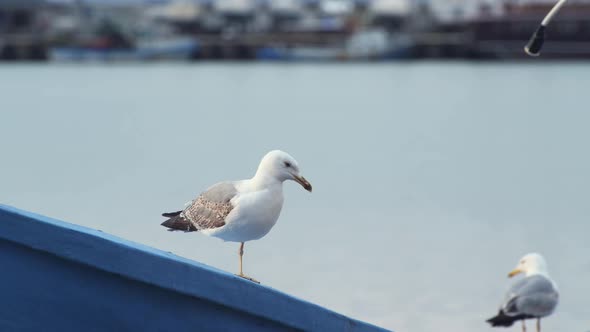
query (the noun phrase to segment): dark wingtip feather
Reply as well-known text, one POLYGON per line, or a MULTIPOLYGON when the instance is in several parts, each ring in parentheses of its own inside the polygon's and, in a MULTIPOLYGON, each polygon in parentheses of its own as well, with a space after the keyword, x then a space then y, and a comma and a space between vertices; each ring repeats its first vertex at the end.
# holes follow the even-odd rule
POLYGON ((505 314, 501 309, 498 314, 495 316, 487 320, 486 321, 494 327, 508 327, 512 326, 515 321, 521 320, 535 317, 528 315, 523 315, 509 316, 505 314))
POLYGON ((182 210, 179 211, 163 213, 162 216, 170 218, 178 216, 181 214, 182 210))
MULTIPOLYGON (((179 211, 178 215, 171 216, 170 218, 161 223, 162 226, 167 227, 169 231, 177 231, 175 230, 187 232, 198 231, 198 229, 188 220, 182 217, 179 211)), ((170 215, 175 214, 175 213, 170 213, 170 215)))
POLYGON ((494 327, 499 326, 508 327, 512 325, 514 321, 512 318, 506 315, 500 310, 498 314, 495 316, 487 320, 486 321, 494 327))

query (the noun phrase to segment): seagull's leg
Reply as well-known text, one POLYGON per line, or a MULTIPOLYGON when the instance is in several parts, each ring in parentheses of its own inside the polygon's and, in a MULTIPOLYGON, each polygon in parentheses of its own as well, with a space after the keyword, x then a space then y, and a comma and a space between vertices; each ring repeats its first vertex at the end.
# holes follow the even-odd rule
POLYGON ((239 252, 239 265, 240 269, 239 276, 244 276, 242 267, 243 265, 244 242, 241 242, 239 252))
POLYGON ((240 262, 239 267, 240 265, 240 271, 238 275, 238 276, 256 283, 260 283, 260 282, 254 279, 243 274, 243 262, 244 246, 244 242, 241 242, 240 248, 239 251, 240 262))
POLYGON ((537 321, 537 332, 540 332, 541 330, 541 318, 538 318, 537 321))
POLYGON ((526 332, 526 328, 525 319, 523 319, 521 320, 522 324, 522 332, 526 332))

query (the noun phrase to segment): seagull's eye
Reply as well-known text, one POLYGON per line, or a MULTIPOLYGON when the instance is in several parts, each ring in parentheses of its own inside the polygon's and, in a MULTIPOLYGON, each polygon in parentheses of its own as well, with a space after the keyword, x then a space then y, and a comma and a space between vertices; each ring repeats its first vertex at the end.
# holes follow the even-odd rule
POLYGON ((290 167, 292 166, 290 162, 286 161, 284 163, 285 167, 289 168, 290 167))

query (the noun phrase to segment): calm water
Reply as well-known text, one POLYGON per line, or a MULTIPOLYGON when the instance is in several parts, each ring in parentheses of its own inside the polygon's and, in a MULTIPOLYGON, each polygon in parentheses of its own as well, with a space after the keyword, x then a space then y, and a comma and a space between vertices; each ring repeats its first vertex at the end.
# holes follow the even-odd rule
POLYGON ((556 314, 543 322, 547 331, 588 331, 590 327, 590 246, 588 238, 590 209, 589 104, 590 64, 516 64, 404 63, 369 65, 225 65, 0 66, 0 145, 1 151, 0 202, 88 226, 184 256, 234 273, 238 269, 237 245, 195 234, 168 233, 160 225, 160 212, 178 209, 209 185, 221 180, 246 178, 253 175, 260 157, 270 149, 282 148, 298 159, 303 173, 315 187, 311 195, 294 183, 286 183, 286 202, 279 222, 268 236, 245 246, 245 272, 270 286, 355 317, 398 331, 490 331, 484 320, 494 314, 510 281, 505 277, 523 254, 536 250, 546 255, 551 274, 560 286, 561 303, 556 314))

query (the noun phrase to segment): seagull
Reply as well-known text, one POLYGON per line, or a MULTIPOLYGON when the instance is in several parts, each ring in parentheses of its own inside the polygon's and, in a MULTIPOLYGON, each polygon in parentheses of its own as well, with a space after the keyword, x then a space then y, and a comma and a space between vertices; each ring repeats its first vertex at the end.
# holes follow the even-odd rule
POLYGON ((180 231, 189 232, 198 231, 206 235, 216 237, 225 241, 240 242, 239 255, 239 272, 238 276, 257 283, 258 281, 243 274, 242 263, 245 242, 259 239, 266 235, 276 223, 279 217, 283 203, 283 181, 292 180, 298 182, 305 190, 312 192, 312 185, 301 175, 297 161, 287 153, 279 150, 274 150, 267 153, 262 159, 254 176, 250 179, 245 180, 220 182, 212 186, 192 201, 182 210, 174 212, 163 213, 162 216, 169 218, 160 225, 167 227, 169 231, 180 231))
POLYGON ((547 270, 547 265, 544 258, 540 254, 532 253, 524 256, 519 262, 516 268, 508 274, 508 278, 522 273, 526 276, 513 284, 506 294, 505 299, 497 315, 487 320, 493 327, 499 326, 504 327, 510 327, 515 321, 522 320, 522 332, 526 331, 525 319, 537 319, 537 332, 541 332, 541 318, 545 317, 552 314, 558 303, 559 296, 556 284, 549 276, 547 270))

